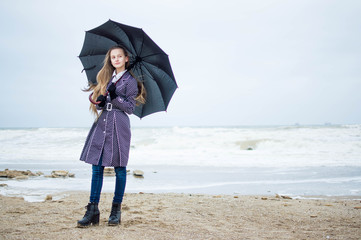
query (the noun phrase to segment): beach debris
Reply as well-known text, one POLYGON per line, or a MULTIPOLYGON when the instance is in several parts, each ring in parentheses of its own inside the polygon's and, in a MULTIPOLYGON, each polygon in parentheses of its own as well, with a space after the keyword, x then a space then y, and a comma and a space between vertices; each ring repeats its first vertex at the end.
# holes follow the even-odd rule
POLYGON ((283 195, 280 196, 284 199, 293 199, 291 197, 283 195))
POLYGON ((75 177, 75 174, 71 173, 68 172, 70 171, 60 170, 55 170, 51 172, 51 175, 47 175, 44 177, 55 178, 62 178, 71 177, 75 177))
POLYGON ((0 171, 0 177, 4 178, 17 179, 26 179, 31 176, 38 176, 37 174, 30 171, 31 170, 23 171, 13 170, 5 169, 4 171, 0 171))
POLYGON ((52 195, 47 195, 45 199, 45 201, 52 201, 52 195))
POLYGON ((234 196, 234 198, 240 198, 238 196, 234 196))
POLYGON ((144 194, 144 192, 139 192, 139 194, 144 194))
POLYGON ((16 176, 15 179, 19 180, 23 180, 28 179, 28 176, 24 175, 19 175, 21 176, 16 176))
POLYGON ((51 174, 55 176, 56 177, 64 177, 68 176, 69 172, 64 170, 55 170, 54 172, 53 170, 51 174))
POLYGON ((104 174, 103 172, 104 176, 115 176, 115 173, 114 168, 104 168, 104 174))
POLYGON ((313 218, 317 218, 317 215, 312 215, 309 217, 313 218))
POLYGON ((139 170, 133 170, 133 175, 137 177, 143 177, 144 173, 143 171, 139 170))
POLYGON ((266 197, 262 197, 261 200, 268 200, 268 198, 266 197))
POLYGON ((353 208, 355 209, 361 209, 361 206, 357 206, 355 207, 353 208))
POLYGON ((221 198, 223 196, 219 195, 215 195, 215 196, 212 197, 214 198, 221 198))
POLYGON ((253 148, 252 147, 248 147, 247 150, 253 150, 253 148))
POLYGON ((0 187, 7 187, 9 185, 5 184, 0 184, 0 187))
POLYGON ((323 206, 329 206, 329 207, 334 205, 330 204, 326 204, 323 206))

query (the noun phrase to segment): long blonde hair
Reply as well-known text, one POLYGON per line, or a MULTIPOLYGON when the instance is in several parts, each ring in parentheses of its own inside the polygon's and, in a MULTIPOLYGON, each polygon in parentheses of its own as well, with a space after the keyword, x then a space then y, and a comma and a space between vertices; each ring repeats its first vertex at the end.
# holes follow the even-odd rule
MULTIPOLYGON (((105 95, 107 85, 109 82, 115 69, 112 65, 110 55, 112 50, 117 49, 122 49, 124 53, 125 57, 128 57, 128 53, 124 47, 118 45, 110 48, 107 53, 104 59, 103 66, 97 75, 97 84, 90 84, 88 88, 84 89, 83 91, 93 91, 92 98, 94 102, 100 95, 105 95)), ((132 72, 133 71, 127 70, 137 81, 138 90, 138 94, 135 99, 137 106, 146 102, 146 90, 143 83, 136 78, 132 72)), ((90 107, 89 108, 91 112, 95 114, 98 119, 99 115, 95 104, 90 103, 90 107)), ((125 63, 125 68, 128 69, 129 67, 129 61, 125 63)))

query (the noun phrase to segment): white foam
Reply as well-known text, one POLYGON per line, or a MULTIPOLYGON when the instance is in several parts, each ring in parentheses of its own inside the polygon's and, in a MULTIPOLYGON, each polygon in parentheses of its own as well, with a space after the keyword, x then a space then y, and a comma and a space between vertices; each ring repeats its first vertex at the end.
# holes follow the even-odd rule
POLYGON ((311 166, 361 166, 361 129, 357 126, 336 127, 332 126, 322 127, 284 127, 262 128, 178 128, 150 129, 134 129, 133 134, 133 142, 134 148, 131 153, 134 161, 138 164, 145 164, 211 166, 227 166, 250 167, 255 166, 271 167, 278 166, 283 167, 288 166, 292 167, 311 166), (250 147, 254 150, 245 150, 250 147))
MULTIPOLYGON (((348 125, 344 126, 294 127, 213 128, 194 128, 184 127, 162 128, 133 128, 132 135, 131 162, 138 165, 178 165, 201 166, 250 167, 255 166, 272 167, 333 166, 361 166, 361 125, 348 125)), ((40 128, 38 129, 0 129, 0 164, 18 163, 47 164, 68 163, 78 161, 89 128, 40 128)))

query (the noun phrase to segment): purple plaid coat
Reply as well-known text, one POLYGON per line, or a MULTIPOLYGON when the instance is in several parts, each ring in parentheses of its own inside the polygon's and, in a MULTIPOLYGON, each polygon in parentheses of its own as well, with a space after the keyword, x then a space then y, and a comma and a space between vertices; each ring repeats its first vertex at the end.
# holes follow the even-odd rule
MULTIPOLYGON (((117 167, 119 166, 126 167, 128 162, 131 136, 129 118, 127 114, 132 114, 135 107, 135 98, 138 92, 137 84, 137 80, 132 77, 127 71, 120 81, 116 85, 116 92, 118 96, 111 101, 109 96, 107 97, 107 101, 104 109, 97 106, 98 110, 103 110, 97 121, 95 121, 88 135, 83 149, 81 155, 80 160, 84 161, 89 164, 98 165, 102 153, 103 155, 102 166, 112 166, 117 167)), ((110 80, 107 87, 111 84, 110 80)))

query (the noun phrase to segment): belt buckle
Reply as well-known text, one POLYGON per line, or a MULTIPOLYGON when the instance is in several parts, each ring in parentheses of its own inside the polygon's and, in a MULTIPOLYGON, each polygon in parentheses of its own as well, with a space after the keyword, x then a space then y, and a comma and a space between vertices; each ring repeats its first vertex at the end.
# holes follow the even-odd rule
POLYGON ((107 103, 106 105, 106 109, 107 111, 111 111, 112 109, 112 103, 107 103))

